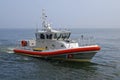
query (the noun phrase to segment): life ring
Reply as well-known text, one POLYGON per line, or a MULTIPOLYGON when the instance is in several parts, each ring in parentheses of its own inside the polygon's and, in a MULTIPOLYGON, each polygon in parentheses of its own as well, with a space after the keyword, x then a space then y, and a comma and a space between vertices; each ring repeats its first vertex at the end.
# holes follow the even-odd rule
POLYGON ((27 46, 27 41, 23 40, 22 39, 21 44, 22 47, 27 46))

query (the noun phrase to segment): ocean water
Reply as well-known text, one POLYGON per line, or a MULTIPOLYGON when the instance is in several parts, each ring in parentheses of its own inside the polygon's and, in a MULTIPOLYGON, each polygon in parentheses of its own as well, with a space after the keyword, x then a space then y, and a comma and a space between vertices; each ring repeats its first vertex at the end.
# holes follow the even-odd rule
POLYGON ((39 58, 32 57, 15 54, 12 51, 12 49, 16 47, 19 41, 23 39, 30 39, 34 38, 34 35, 35 29, 0 29, 0 80, 120 80, 120 29, 71 29, 72 33, 71 37, 74 38, 78 38, 82 35, 87 36, 93 36, 96 43, 102 47, 101 51, 97 53, 91 61, 92 62, 64 62, 44 60, 39 58))

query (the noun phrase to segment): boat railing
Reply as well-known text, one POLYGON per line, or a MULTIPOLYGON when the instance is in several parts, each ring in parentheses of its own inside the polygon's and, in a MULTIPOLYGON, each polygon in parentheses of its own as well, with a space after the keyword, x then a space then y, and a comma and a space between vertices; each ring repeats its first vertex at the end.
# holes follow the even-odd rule
POLYGON ((84 46, 95 45, 96 43, 94 38, 92 37, 84 36, 82 36, 77 39, 73 39, 80 44, 78 45, 80 46, 84 46))
MULTIPOLYGON (((31 48, 28 43, 28 41, 26 46, 22 46, 21 43, 22 40, 18 40, 16 43, 16 47, 19 48, 23 48, 24 49, 25 48, 31 49, 31 48), (28 47, 29 45, 29 48, 28 47)), ((36 39, 29 38, 27 39, 23 39, 26 41, 34 40, 36 39)))

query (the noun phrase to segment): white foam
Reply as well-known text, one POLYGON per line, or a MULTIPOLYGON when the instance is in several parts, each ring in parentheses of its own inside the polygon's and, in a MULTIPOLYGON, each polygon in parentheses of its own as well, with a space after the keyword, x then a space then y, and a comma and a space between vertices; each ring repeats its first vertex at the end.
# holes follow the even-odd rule
POLYGON ((13 52, 14 48, 7 48, 6 51, 8 53, 15 53, 13 52))

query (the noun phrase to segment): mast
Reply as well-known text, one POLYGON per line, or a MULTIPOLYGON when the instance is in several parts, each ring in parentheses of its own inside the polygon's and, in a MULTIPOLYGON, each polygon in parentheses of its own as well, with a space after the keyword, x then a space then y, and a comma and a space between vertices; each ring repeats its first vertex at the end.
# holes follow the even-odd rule
POLYGON ((47 21, 46 19, 47 17, 45 13, 45 11, 46 10, 42 9, 42 25, 43 29, 47 30, 48 32, 48 30, 51 31, 52 30, 51 26, 47 21))
POLYGON ((46 17, 47 17, 45 13, 45 11, 46 10, 42 9, 42 27, 45 28, 46 26, 46 17))

